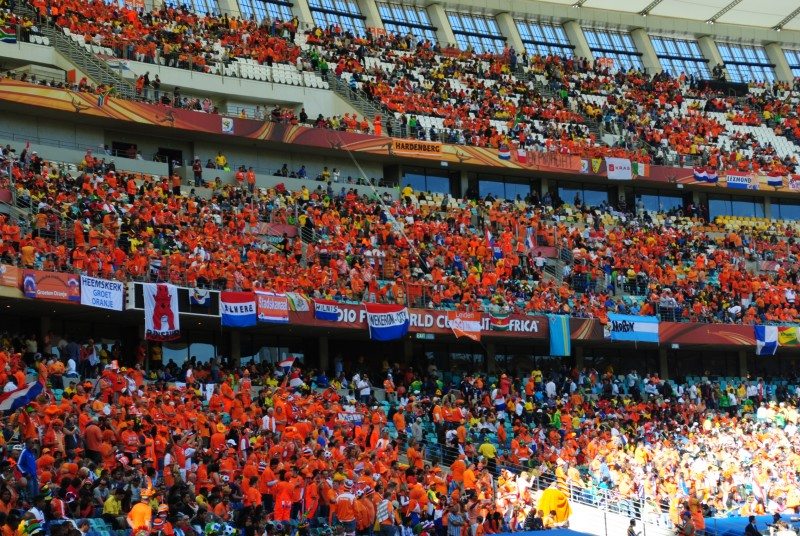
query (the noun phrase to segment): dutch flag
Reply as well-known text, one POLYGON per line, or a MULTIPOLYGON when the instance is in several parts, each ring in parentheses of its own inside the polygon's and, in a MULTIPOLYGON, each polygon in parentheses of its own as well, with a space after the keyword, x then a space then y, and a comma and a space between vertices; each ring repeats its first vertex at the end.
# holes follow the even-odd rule
POLYGON ((706 182, 711 183, 717 183, 718 181, 718 175, 716 171, 714 170, 710 170, 706 172, 706 182))
POLYGON ((503 160, 510 160, 511 158, 511 153, 510 149, 508 145, 504 143, 502 143, 499 147, 498 153, 498 157, 503 160))
POLYGON ((769 174, 767 177, 767 185, 774 187, 779 187, 783 186, 783 176, 778 174, 769 174))
POLYGON ((701 182, 705 182, 706 181, 708 176, 704 168, 699 168, 695 167, 693 171, 694 179, 697 181, 701 182))
POLYGON ((293 355, 289 354, 281 361, 279 363, 279 367, 283 368, 284 369, 290 369, 293 365, 296 359, 297 358, 293 355))
POLYGON ((0 412, 9 413, 26 406, 42 393, 43 389, 43 384, 38 380, 28 384, 24 387, 7 393, 0 394, 0 412))

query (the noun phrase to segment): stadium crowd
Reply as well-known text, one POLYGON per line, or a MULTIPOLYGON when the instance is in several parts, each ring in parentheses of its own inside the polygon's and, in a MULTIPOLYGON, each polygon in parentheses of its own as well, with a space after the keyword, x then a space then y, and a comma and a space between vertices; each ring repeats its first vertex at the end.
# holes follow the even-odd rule
MULTIPOLYGON (((46 385, 41 395, 3 418, 0 494, 0 530, 4 534, 92 534, 107 529, 177 535, 326 534, 326 525, 349 534, 468 536, 562 526, 569 518, 568 497, 603 506, 657 525, 703 531, 705 517, 720 514, 800 513, 797 390, 745 378, 731 384, 713 379, 677 383, 606 370, 534 370, 523 376, 421 371, 388 362, 379 366, 380 393, 365 373, 343 365, 332 371, 254 364, 188 362, 145 373, 146 348, 103 347, 68 336, 0 335, 0 378, 5 394, 26 386, 32 373, 46 385)), ((195 195, 179 177, 139 177, 89 152, 74 173, 29 149, 5 147, 0 186, 13 188, 18 206, 32 209, 32 222, 19 224, 0 215, 0 260, 29 268, 73 271, 115 279, 169 281, 190 286, 299 292, 311 297, 405 303, 427 307, 566 314, 604 319, 608 311, 660 315, 689 321, 755 323, 797 321, 797 227, 789 223, 727 229, 709 221, 703 207, 688 206, 664 215, 617 205, 586 206, 581 199, 561 200, 554 193, 513 200, 466 198, 431 207, 427 194, 403 187, 399 201, 378 200, 324 170, 299 191, 260 188, 246 169, 235 186, 209 182, 210 197, 195 195), (301 234, 268 246, 257 230, 265 222, 298 225, 301 234), (545 247, 568 253, 562 275, 546 275, 545 247), (752 261, 773 261, 775 271, 752 272, 752 261)), ((638 157, 647 162, 669 149, 712 167, 790 173, 796 164, 745 135, 718 145, 726 127, 715 111, 734 124, 766 124, 792 138, 799 127, 793 105, 775 97, 787 87, 752 95, 747 103, 718 98, 680 78, 609 72, 581 61, 535 57, 484 65, 488 58, 391 37, 362 41, 319 29, 310 31, 308 59, 293 47, 297 22, 258 25, 225 17, 200 17, 172 7, 142 15, 104 2, 33 2, 61 25, 127 57, 205 70, 219 41, 229 57, 249 57, 265 63, 307 61, 356 78, 356 88, 401 116, 402 134, 496 147, 504 143, 597 156, 630 154, 629 149, 601 147, 586 128, 584 114, 645 145, 638 157), (516 61, 564 97, 549 97, 517 77, 516 61), (440 118, 447 134, 421 127, 416 116, 440 118), (581 95, 604 95, 601 107, 581 95)))
POLYGON ((0 342, 4 393, 42 380, 43 392, 6 416, 0 443, 5 455, 0 464, 0 528, 22 534, 90 532, 133 529, 133 534, 235 534, 317 534, 339 524, 345 534, 487 534, 563 526, 569 521, 569 499, 595 504, 664 527, 704 529, 705 517, 728 514, 797 513, 800 503, 797 475, 797 391, 746 378, 727 385, 712 378, 695 383, 666 382, 653 375, 640 377, 635 370, 623 376, 587 369, 534 370, 521 377, 464 372, 419 371, 398 364, 372 363, 369 369, 381 370, 382 388, 372 384, 364 368, 338 359, 334 371, 305 369, 299 362, 285 368, 262 362, 238 366, 217 358, 206 364, 192 360, 144 373, 146 344, 131 350, 47 333, 44 337, 3 333, 0 342))
MULTIPOLYGON (((33 1, 38 13, 90 43, 111 49, 117 57, 216 73, 236 59, 248 59, 267 65, 284 62, 301 72, 314 70, 342 78, 354 91, 384 108, 384 122, 345 118, 298 118, 292 110, 282 110, 280 119, 323 127, 419 138, 488 147, 514 147, 529 150, 565 152, 591 158, 622 156, 646 163, 664 163, 785 176, 796 171, 795 157, 754 133, 733 128, 738 125, 771 127, 775 135, 794 142, 798 128, 797 92, 786 84, 751 83, 751 93, 745 98, 729 97, 682 73, 649 74, 636 71, 618 71, 606 64, 579 58, 531 55, 508 48, 495 54, 478 54, 400 34, 355 36, 337 27, 300 29, 297 20, 248 20, 235 17, 197 14, 186 8, 162 7, 146 13, 96 0, 88 3, 65 0, 57 2, 33 1), (589 127, 590 122, 620 139, 608 147, 589 127)), ((137 90, 142 97, 158 96, 160 90, 147 74, 137 79, 137 90)), ((251 117, 268 117, 264 111, 241 111, 251 117)), ((188 105, 202 109, 201 100, 186 99, 188 105)), ((163 101, 173 102, 168 92, 161 92, 163 101)))
MULTIPOLYGON (((191 286, 246 290, 260 288, 339 300, 405 303, 418 307, 529 313, 559 313, 605 320, 608 311, 660 316, 670 321, 769 323, 797 321, 797 245, 791 239, 798 230, 789 222, 729 229, 706 221, 704 208, 691 206, 665 214, 648 213, 641 207, 584 206, 582 199, 562 200, 552 193, 510 201, 491 198, 452 200, 446 197, 438 208, 427 202, 427 194, 403 187, 399 201, 362 192, 355 185, 337 182, 341 173, 324 170, 309 185, 291 193, 281 184, 272 189, 256 188, 254 172, 241 170, 236 185, 194 180, 211 188, 209 196, 198 196, 178 177, 142 177, 116 170, 113 164, 89 151, 74 172, 27 149, 4 148, 2 174, 6 182, 10 164, 17 203, 34 211, 28 228, 2 218, 0 256, 4 262, 47 270, 70 270, 107 278, 165 281, 191 286), (266 244, 260 230, 265 222, 298 226, 297 237, 284 236, 277 244, 266 244), (541 254, 541 248, 554 248, 570 259, 558 274, 544 272, 553 263, 541 254), (753 261, 770 261, 773 271, 753 269, 753 261)), ((308 177, 305 166, 293 174, 308 177)), ((275 174, 290 176, 288 168, 275 174)))

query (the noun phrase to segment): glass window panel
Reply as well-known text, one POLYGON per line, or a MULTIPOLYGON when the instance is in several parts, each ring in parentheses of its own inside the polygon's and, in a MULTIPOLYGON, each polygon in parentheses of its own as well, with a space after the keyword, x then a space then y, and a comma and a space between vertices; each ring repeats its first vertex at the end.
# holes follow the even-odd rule
MULTIPOLYGON (((784 220, 800 220, 800 203, 794 203, 786 201, 774 201, 771 207, 777 207, 777 218, 784 220)), ((773 217, 776 216, 774 208, 773 210, 773 217)))
POLYGON ((604 201, 608 202, 608 192, 603 190, 584 189, 583 196, 584 203, 590 206, 598 206, 604 201))
POLYGON ((521 183, 509 182, 505 184, 506 195, 506 199, 513 200, 517 199, 517 197, 524 200, 531 192, 531 183, 521 183))
POLYGON ((403 184, 409 185, 415 191, 427 191, 426 182, 426 178, 424 174, 405 173, 403 179, 403 184))
POLYGON ((479 180, 479 196, 484 199, 487 195, 491 195, 495 198, 505 199, 506 197, 504 187, 504 183, 500 180, 479 180))

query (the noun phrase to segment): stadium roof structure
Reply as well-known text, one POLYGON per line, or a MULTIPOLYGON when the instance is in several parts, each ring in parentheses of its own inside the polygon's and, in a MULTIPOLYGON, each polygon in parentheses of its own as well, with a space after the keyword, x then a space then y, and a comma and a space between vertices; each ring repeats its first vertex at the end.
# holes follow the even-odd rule
POLYGON ((536 3, 545 3, 558 4, 577 9, 605 10, 637 15, 664 17, 711 24, 716 23, 755 27, 773 30, 800 30, 800 3, 796 0, 624 0, 544 0, 536 3))

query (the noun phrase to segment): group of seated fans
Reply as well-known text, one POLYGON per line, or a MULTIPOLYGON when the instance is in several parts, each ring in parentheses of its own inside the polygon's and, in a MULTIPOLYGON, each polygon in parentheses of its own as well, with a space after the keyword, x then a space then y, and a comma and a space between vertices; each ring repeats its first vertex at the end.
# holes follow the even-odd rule
MULTIPOLYGON (((608 312, 655 315, 671 321, 765 323, 798 321, 797 226, 790 221, 736 226, 706 221, 704 209, 691 206, 665 214, 648 213, 643 207, 587 206, 580 199, 562 200, 553 192, 511 201, 491 198, 450 200, 438 207, 406 185, 397 201, 385 196, 378 200, 370 186, 340 181, 340 171, 323 169, 317 179, 291 193, 282 183, 272 188, 257 188, 254 181, 235 185, 213 181, 203 197, 185 186, 179 176, 161 177, 129 174, 89 152, 76 170, 47 160, 28 148, 18 151, 6 146, 0 171, 1 187, 13 184, 17 205, 31 209, 31 221, 16 222, 0 215, 0 258, 4 262, 37 269, 74 271, 114 279, 165 281, 187 286, 235 290, 263 289, 352 302, 406 303, 413 307, 530 314, 556 313, 605 320, 608 312), (273 243, 262 234, 266 222, 295 225, 299 232, 273 243), (568 260, 558 274, 544 272, 555 265, 541 250, 568 260)), ((304 167, 287 175, 310 176, 304 167)))
POLYGON ((796 514, 800 508, 800 489, 795 478, 798 456, 796 386, 746 378, 724 382, 711 377, 676 383, 649 376, 564 367, 544 372, 536 369, 515 375, 423 370, 395 363, 335 359, 334 370, 308 370, 298 362, 288 368, 261 361, 241 366, 216 358, 204 364, 193 358, 145 372, 146 343, 131 349, 49 333, 43 336, 0 334, 0 361, 5 393, 36 380, 43 383, 42 394, 4 417, 0 446, 5 454, 0 464, 0 530, 7 534, 113 534, 117 530, 140 534, 209 536, 295 534, 476 535, 552 528, 569 524, 570 500, 598 506, 657 526, 703 531, 706 518, 717 515, 796 514), (364 367, 377 371, 378 384, 372 384, 364 367))
MULTIPOLYGON (((359 121, 353 130, 499 148, 503 145, 541 151, 557 151, 591 157, 622 156, 645 162, 680 164, 728 170, 786 175, 795 171, 795 158, 766 140, 732 126, 769 126, 776 136, 795 141, 799 132, 797 91, 785 84, 752 84, 754 91, 746 98, 730 97, 680 73, 650 73, 617 71, 611 66, 578 58, 531 55, 508 48, 495 54, 479 54, 418 39, 410 35, 353 35, 337 27, 301 29, 297 19, 286 21, 269 18, 259 21, 234 17, 196 14, 187 8, 163 6, 147 12, 97 0, 48 2, 32 1, 39 13, 88 42, 110 49, 119 57, 215 73, 234 59, 250 59, 263 64, 286 63, 303 70, 318 70, 347 80, 351 89, 384 108, 386 129, 359 121), (620 141, 610 148, 592 133, 586 122, 595 122, 607 132, 619 135, 620 141)), ((308 123, 327 128, 349 128, 343 121, 316 120, 308 123)))

